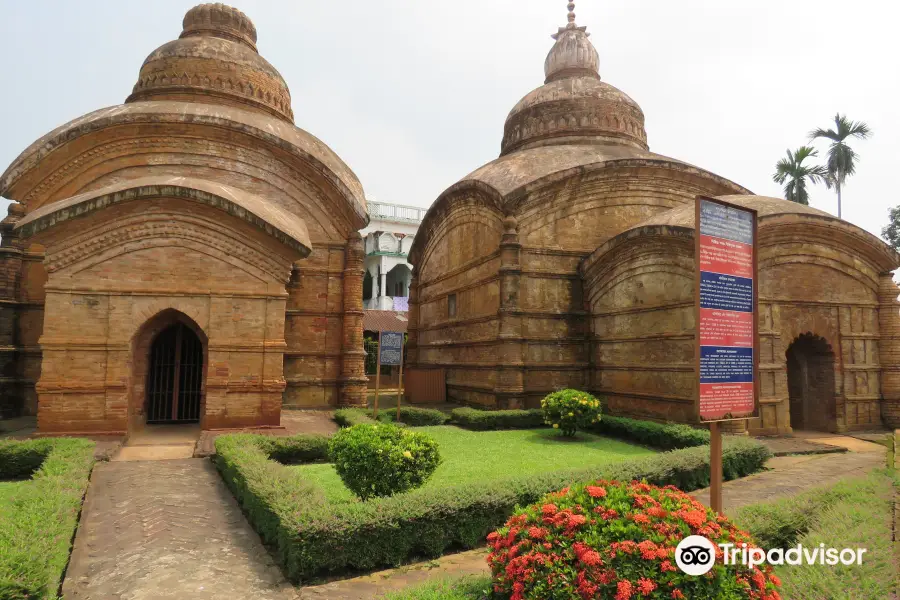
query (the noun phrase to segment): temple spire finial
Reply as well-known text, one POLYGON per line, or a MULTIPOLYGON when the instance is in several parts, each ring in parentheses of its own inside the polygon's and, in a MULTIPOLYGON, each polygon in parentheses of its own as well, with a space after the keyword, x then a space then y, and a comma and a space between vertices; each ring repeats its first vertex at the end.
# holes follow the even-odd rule
POLYGON ((567 16, 568 22, 566 27, 571 29, 572 28, 576 28, 575 20, 576 16, 574 12, 575 5, 574 1, 570 1, 567 6, 568 10, 568 14, 567 16))

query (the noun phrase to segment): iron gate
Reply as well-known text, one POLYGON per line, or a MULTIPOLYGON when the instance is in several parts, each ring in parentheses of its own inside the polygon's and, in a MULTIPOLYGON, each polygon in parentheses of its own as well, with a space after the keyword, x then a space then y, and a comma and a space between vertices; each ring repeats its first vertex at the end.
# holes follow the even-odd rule
POLYGON ((153 342, 150 355, 147 389, 147 423, 199 422, 202 394, 203 362, 203 352, 202 343, 194 332, 183 324, 177 323, 162 331, 153 342))

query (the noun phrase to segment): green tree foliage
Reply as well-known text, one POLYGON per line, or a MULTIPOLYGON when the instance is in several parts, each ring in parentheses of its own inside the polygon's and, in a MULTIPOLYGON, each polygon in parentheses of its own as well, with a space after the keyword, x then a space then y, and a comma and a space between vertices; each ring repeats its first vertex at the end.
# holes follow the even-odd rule
POLYGON ((900 206, 891 208, 889 212, 889 224, 882 229, 882 236, 895 250, 900 251, 900 206))
POLYGON ((856 164, 859 158, 855 151, 849 146, 848 141, 853 139, 864 140, 871 136, 872 130, 866 123, 859 121, 851 121, 844 115, 837 113, 834 119, 834 129, 816 129, 810 132, 809 136, 810 140, 825 139, 831 142, 828 149, 826 163, 828 175, 825 179, 826 186, 835 188, 838 198, 838 217, 841 217, 841 197, 842 189, 848 177, 855 174, 856 164))
POLYGON ((777 183, 784 185, 785 198, 790 201, 805 205, 809 205, 809 194, 807 188, 807 180, 812 184, 818 183, 820 179, 825 179, 828 175, 827 169, 819 165, 803 165, 806 159, 815 157, 818 155, 816 150, 809 146, 803 146, 792 152, 789 148, 786 152, 786 157, 778 161, 773 179, 777 183))

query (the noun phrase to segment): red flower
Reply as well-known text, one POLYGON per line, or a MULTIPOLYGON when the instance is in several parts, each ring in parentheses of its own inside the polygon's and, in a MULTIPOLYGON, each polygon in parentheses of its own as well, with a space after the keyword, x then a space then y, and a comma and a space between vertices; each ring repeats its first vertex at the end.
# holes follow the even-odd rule
POLYGON ((542 513, 546 516, 554 515, 558 512, 558 508, 555 504, 549 503, 544 505, 543 505, 541 509, 542 513))
POLYGON ((607 496, 607 492, 605 488, 597 486, 586 486, 586 490, 591 497, 596 498, 602 498, 607 496))
POLYGON ((600 554, 593 550, 587 550, 579 557, 582 563, 588 566, 597 566, 603 563, 600 554))
POLYGON ((656 589, 657 585, 649 579, 641 577, 638 581, 637 586, 642 595, 648 596, 656 589))
POLYGON ((614 600, 628 600, 633 596, 634 590, 632 584, 627 580, 622 580, 617 583, 617 593, 614 600))
POLYGON ((536 540, 540 540, 545 539, 548 533, 546 529, 538 527, 533 526, 528 529, 528 535, 532 538, 536 540))
POLYGON ((637 546, 641 553, 642 558, 646 560, 651 560, 657 558, 657 547, 655 543, 650 540, 645 540, 641 542, 637 546))
POLYGON ((653 506, 647 509, 647 513, 654 517, 662 519, 662 518, 666 518, 668 514, 666 510, 658 506, 653 506))
POLYGON ((680 600, 685 598, 684 594, 678 589, 674 589, 671 594, 671 598, 676 600, 680 600))
POLYGON ((637 513, 632 515, 631 514, 631 518, 635 523, 642 524, 650 524, 650 518, 646 515, 642 513, 637 513))
POLYGON ((660 568, 662 572, 673 572, 677 570, 672 564, 670 560, 666 560, 661 563, 661 567, 660 568))

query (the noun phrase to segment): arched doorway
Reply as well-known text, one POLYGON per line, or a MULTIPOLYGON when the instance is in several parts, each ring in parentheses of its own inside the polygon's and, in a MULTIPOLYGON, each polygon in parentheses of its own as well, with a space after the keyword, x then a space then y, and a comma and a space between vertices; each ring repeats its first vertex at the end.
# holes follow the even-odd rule
POLYGON ((203 344, 191 328, 179 321, 159 332, 154 339, 150 349, 146 382, 146 423, 160 423, 199 422, 201 413, 203 378, 203 344))
POLYGON ((829 344, 821 337, 807 333, 799 336, 789 347, 786 353, 791 427, 795 430, 815 430, 832 432, 836 430, 837 420, 835 396, 834 353, 829 344))

